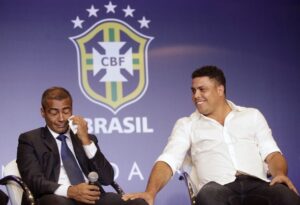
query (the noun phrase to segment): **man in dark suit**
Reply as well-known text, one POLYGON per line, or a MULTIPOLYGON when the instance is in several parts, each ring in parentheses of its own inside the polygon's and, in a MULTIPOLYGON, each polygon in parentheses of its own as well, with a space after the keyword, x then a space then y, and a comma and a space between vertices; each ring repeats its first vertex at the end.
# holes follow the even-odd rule
MULTIPOLYGON (((101 186, 89 185, 87 178, 88 174, 93 171, 99 173, 98 184, 103 185, 108 185, 112 183, 114 178, 114 172, 112 166, 101 152, 98 143, 96 136, 88 134, 87 122, 81 116, 72 116, 72 98, 69 92, 65 89, 61 87, 53 87, 48 89, 43 93, 41 102, 42 106, 41 111, 41 115, 45 120, 46 126, 21 134, 19 138, 17 157, 17 163, 22 178, 32 192, 36 200, 37 204, 43 205, 47 204, 64 205, 89 204, 108 205, 146 205, 145 201, 141 199, 124 202, 118 194, 112 193, 106 193, 101 186), (67 149, 72 152, 73 160, 75 154, 76 158, 73 164, 76 164, 82 179, 79 183, 72 183, 72 176, 67 165, 70 161, 65 162, 62 154, 67 149), (73 124, 77 126, 77 132, 75 135, 69 127, 68 119, 72 119, 73 124), (64 136, 65 141, 61 140, 60 136, 64 136)), ((26 205, 26 200, 22 199, 22 205, 26 205)))

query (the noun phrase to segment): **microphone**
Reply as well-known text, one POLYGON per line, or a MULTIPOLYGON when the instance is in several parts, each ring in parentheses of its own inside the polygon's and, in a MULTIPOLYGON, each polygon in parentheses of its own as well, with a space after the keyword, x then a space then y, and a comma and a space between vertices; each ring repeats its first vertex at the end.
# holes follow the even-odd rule
POLYGON ((92 185, 97 185, 97 182, 99 177, 97 172, 93 171, 89 173, 88 176, 89 184, 92 185))

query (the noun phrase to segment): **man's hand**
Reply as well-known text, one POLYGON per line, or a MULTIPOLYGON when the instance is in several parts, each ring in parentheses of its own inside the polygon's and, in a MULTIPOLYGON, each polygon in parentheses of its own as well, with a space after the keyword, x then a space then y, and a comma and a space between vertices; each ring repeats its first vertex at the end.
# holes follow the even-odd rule
POLYGON ((100 194, 99 187, 94 185, 90 185, 85 183, 82 183, 77 185, 71 186, 69 187, 67 193, 68 197, 76 200, 77 201, 89 204, 95 204, 95 200, 96 201, 100 199, 100 194))
POLYGON ((154 200, 156 196, 156 195, 165 185, 170 179, 172 175, 172 170, 170 166, 166 163, 162 161, 157 161, 152 169, 149 179, 145 192, 143 192, 128 194, 123 195, 122 199, 126 201, 128 200, 132 200, 140 198, 145 200, 148 204, 149 205, 154 205, 154 200))
POLYGON ((126 194, 122 196, 122 199, 126 201, 128 200, 132 200, 140 198, 145 200, 148 204, 148 205, 152 205, 154 204, 154 200, 153 196, 152 196, 147 192, 140 192, 138 193, 126 194))
POLYGON ((293 191, 298 195, 299 195, 298 191, 297 190, 291 181, 287 176, 287 164, 286 160, 283 155, 279 152, 273 152, 268 155, 265 160, 268 165, 269 170, 273 178, 270 184, 271 186, 277 183, 282 183, 287 185, 289 189, 293 191))
POLYGON ((88 129, 87 122, 85 121, 83 117, 79 116, 72 116, 71 119, 72 120, 74 125, 77 125, 77 135, 81 141, 82 141, 83 145, 87 145, 91 143, 91 142, 88 135, 88 129))
POLYGON ((290 190, 294 191, 298 196, 299 194, 297 190, 291 181, 287 176, 283 175, 278 175, 272 179, 270 183, 270 186, 274 185, 278 183, 286 184, 290 190))

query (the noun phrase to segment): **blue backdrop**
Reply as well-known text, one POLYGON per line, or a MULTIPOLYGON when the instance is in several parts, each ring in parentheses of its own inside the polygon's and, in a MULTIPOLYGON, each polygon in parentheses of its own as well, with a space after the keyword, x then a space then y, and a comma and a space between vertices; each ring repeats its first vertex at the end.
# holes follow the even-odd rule
MULTIPOLYGON (((165 145, 174 123, 180 117, 187 116, 195 109, 191 101, 190 84, 190 74, 197 67, 208 64, 213 64, 223 68, 227 78, 227 97, 238 105, 259 108, 268 121, 277 142, 289 163, 289 175, 299 190, 300 186, 299 171, 300 167, 299 138, 300 124, 299 87, 300 49, 300 4, 299 0, 265 1, 241 1, 194 0, 186 1, 106 0, 54 0, 50 1, 30 0, 0 0, 0 76, 1 96, 0 107, 1 111, 0 124, 1 135, 0 154, 0 164, 3 166, 16 157, 17 140, 20 133, 42 126, 44 122, 40 115, 40 95, 46 88, 56 85, 65 87, 72 93, 74 100, 74 114, 82 115, 88 120, 91 132, 97 135, 100 147, 115 167, 117 180, 127 192, 143 191, 153 164, 165 145), (115 82, 100 82, 109 66, 117 68, 114 63, 124 65, 123 69, 117 71, 118 77, 123 76, 126 80, 115 82), (98 41, 123 42, 127 43, 109 57, 109 46, 96 45, 98 41), (69 38, 81 36, 86 41, 83 45, 69 38), (125 66, 122 62, 130 57, 133 61, 125 66), (113 54, 120 56, 112 59, 113 54), (95 68, 96 62, 101 66, 95 68)), ((187 191, 176 175, 168 185, 161 191, 156 200, 156 205, 173 204, 187 204, 187 191)))

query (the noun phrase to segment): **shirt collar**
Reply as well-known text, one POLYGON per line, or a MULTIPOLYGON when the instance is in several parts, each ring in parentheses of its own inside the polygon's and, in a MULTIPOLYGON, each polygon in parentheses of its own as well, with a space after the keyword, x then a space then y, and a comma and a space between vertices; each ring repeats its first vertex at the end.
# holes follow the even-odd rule
MULTIPOLYGON (((54 138, 55 140, 60 134, 53 131, 53 129, 52 131, 48 125, 47 127, 54 138)), ((70 139, 70 130, 68 129, 69 130, 65 133, 64 134, 66 137, 70 139)))
MULTIPOLYGON (((226 100, 228 104, 232 110, 232 111, 236 111, 239 112, 244 110, 244 108, 240 106, 235 105, 232 101, 228 100, 226 100)), ((197 119, 205 117, 203 114, 202 114, 196 109, 194 113, 192 113, 190 117, 194 119, 197 119)))
POLYGON ((233 111, 238 111, 239 112, 244 110, 246 108, 244 108, 240 106, 235 105, 232 101, 227 100, 227 102, 233 111))

